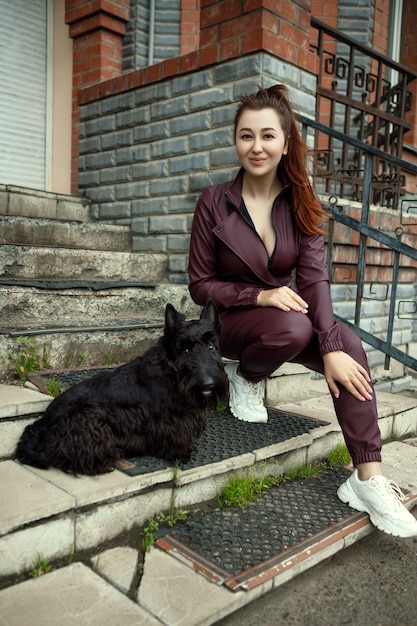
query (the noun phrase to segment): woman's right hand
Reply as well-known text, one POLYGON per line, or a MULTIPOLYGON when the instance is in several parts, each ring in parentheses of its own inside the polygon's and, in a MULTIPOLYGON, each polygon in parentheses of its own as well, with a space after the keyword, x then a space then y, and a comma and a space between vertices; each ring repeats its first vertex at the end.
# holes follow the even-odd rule
POLYGON ((257 305, 264 307, 273 307, 278 308, 284 311, 288 311, 292 310, 298 312, 307 313, 308 309, 308 304, 293 290, 288 287, 284 286, 268 290, 264 290, 259 293, 257 300, 257 305))

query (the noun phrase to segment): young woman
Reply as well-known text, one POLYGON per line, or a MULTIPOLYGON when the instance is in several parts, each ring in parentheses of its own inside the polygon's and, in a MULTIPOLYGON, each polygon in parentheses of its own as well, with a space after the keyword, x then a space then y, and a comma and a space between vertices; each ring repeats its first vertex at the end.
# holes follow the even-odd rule
POLYGON ((417 535, 417 521, 401 502, 403 494, 381 475, 381 438, 377 420, 377 409, 365 353, 357 335, 334 318, 325 259, 322 225, 326 216, 310 184, 306 166, 307 150, 301 138, 285 86, 277 85, 241 98, 235 117, 235 144, 241 168, 234 181, 211 186, 204 190, 197 203, 191 234, 189 263, 190 293, 196 303, 203 306, 210 297, 218 304, 223 325, 220 343, 221 354, 234 362, 225 365, 230 383, 230 409, 234 416, 245 421, 266 423, 268 415, 264 403, 265 379, 285 362, 299 363, 324 375, 333 398, 336 413, 355 468, 351 476, 338 490, 339 498, 357 510, 368 512, 374 525, 390 534, 405 537, 417 535))

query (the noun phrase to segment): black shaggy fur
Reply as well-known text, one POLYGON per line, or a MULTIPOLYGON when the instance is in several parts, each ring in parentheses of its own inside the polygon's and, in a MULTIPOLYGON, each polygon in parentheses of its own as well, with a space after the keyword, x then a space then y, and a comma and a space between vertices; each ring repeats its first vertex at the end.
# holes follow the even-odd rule
POLYGON ((221 327, 216 305, 210 300, 204 308, 199 320, 188 321, 170 304, 166 305, 164 334, 155 346, 133 361, 108 372, 101 373, 74 386, 53 400, 42 417, 26 428, 17 446, 16 455, 20 462, 42 468, 55 467, 70 472, 91 475, 112 471, 116 461, 131 456, 152 456, 172 461, 178 460, 186 462, 192 453, 194 439, 201 434, 205 426, 204 410, 216 407, 220 399, 227 399, 228 383, 218 349, 218 341, 221 327))

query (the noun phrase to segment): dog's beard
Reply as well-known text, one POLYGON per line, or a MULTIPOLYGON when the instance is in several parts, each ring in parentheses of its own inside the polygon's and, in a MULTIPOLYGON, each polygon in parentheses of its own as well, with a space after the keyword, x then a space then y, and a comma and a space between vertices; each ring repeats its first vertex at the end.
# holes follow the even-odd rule
POLYGON ((200 407, 204 410, 209 409, 214 409, 218 406, 220 402, 228 397, 228 387, 226 382, 224 385, 217 385, 209 388, 198 382, 191 380, 185 381, 184 385, 180 385, 180 390, 182 397, 186 397, 188 402, 191 400, 196 407, 200 407))

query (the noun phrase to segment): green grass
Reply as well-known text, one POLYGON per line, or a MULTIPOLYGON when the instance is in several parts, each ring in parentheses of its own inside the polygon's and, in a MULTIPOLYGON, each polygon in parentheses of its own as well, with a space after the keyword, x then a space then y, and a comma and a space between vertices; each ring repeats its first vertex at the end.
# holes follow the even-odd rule
POLYGON ((147 525, 144 527, 141 545, 143 552, 147 552, 155 542, 155 534, 161 526, 165 525, 171 528, 179 521, 183 521, 191 515, 191 512, 187 510, 177 509, 172 509, 169 514, 160 513, 153 518, 149 518, 147 525))
POLYGON ((25 382, 30 374, 35 371, 47 368, 48 360, 46 347, 44 344, 42 351, 42 356, 38 356, 36 340, 25 336, 18 336, 15 341, 15 348, 14 352, 6 356, 6 360, 7 364, 12 366, 13 371, 17 377, 23 382, 25 382))
POLYGON ((45 387, 47 392, 49 396, 54 397, 54 398, 61 394, 65 391, 65 387, 61 386, 59 379, 53 377, 46 382, 45 387))
POLYGON ((335 465, 339 465, 346 466, 350 465, 352 461, 351 457, 345 445, 343 444, 339 444, 328 454, 327 461, 330 468, 334 467, 335 465))
POLYGON ((291 469, 285 470, 283 477, 283 481, 290 481, 298 479, 308 479, 318 475, 323 468, 323 464, 314 464, 312 465, 306 465, 298 467, 291 469))
POLYGON ((37 559, 32 569, 29 573, 29 577, 36 578, 41 576, 49 572, 53 569, 51 565, 44 559, 38 555, 37 559))
POLYGON ((272 486, 278 483, 279 479, 271 476, 265 476, 257 477, 252 475, 248 472, 245 476, 233 475, 222 488, 221 492, 217 494, 216 498, 220 507, 236 507, 245 508, 261 494, 268 490, 272 486))

